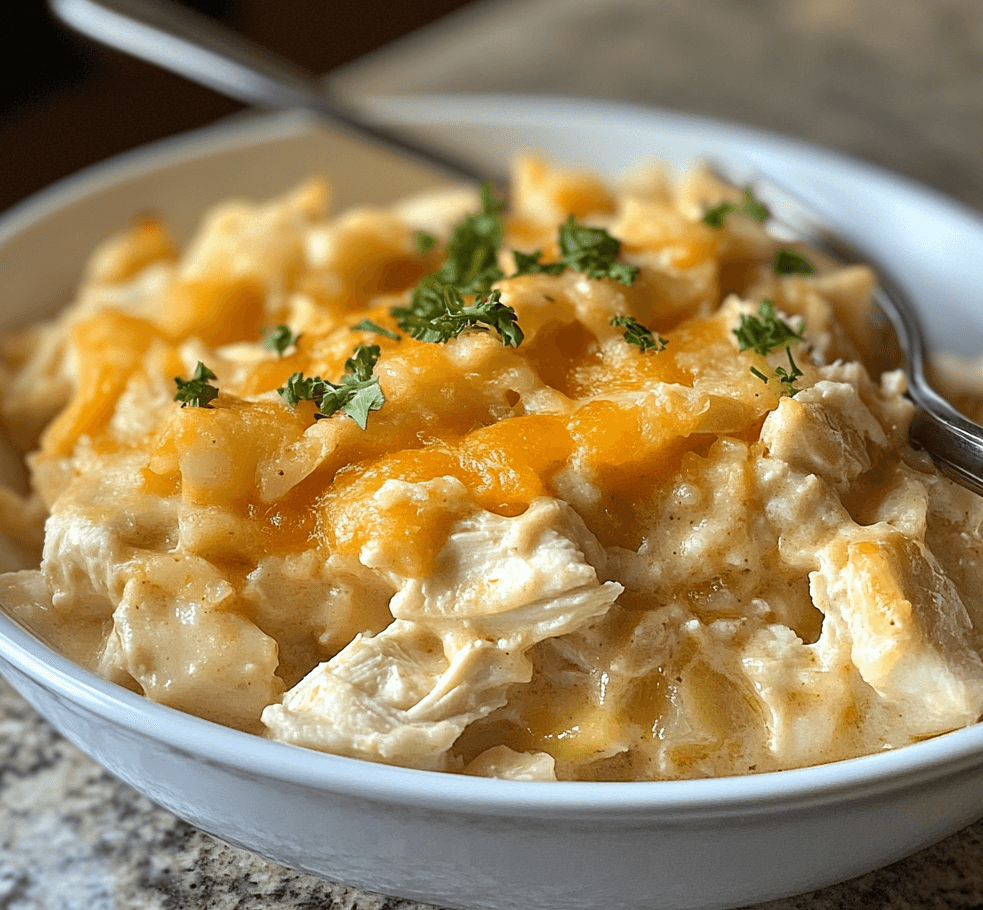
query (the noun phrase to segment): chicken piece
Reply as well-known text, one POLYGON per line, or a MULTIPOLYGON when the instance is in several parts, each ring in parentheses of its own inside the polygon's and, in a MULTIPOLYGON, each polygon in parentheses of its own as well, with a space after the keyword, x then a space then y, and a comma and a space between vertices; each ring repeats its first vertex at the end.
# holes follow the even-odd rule
POLYGON ((603 552, 571 508, 556 500, 541 497, 521 516, 507 518, 479 510, 457 521, 436 559, 436 571, 425 580, 407 579, 390 604, 397 621, 376 636, 359 636, 333 659, 322 664, 286 694, 282 702, 263 711, 263 721, 272 738, 325 751, 430 770, 449 770, 447 751, 468 725, 504 704, 509 685, 528 682, 533 670, 526 652, 539 641, 573 632, 606 613, 624 588, 615 582, 600 583, 593 561, 603 561, 603 552))

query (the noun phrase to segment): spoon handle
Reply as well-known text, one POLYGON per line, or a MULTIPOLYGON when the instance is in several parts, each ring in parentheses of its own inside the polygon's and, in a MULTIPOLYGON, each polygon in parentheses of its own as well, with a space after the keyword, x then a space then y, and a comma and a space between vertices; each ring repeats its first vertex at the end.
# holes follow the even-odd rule
POLYGON ((504 182, 480 173, 473 165, 370 121, 327 95, 316 76, 244 38, 220 24, 183 6, 158 0, 48 0, 53 13, 67 25, 97 41, 151 63, 241 102, 269 109, 299 108, 315 113, 347 132, 429 165, 447 176, 473 183, 489 183, 501 190, 504 182))

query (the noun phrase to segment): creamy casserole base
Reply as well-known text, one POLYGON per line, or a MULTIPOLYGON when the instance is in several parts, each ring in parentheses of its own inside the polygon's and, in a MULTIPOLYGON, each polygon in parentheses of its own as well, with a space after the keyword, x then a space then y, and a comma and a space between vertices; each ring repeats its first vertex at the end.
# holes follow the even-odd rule
MULTIPOLYGON (((529 157, 517 162, 499 261, 506 276, 515 273, 514 250, 556 260, 558 228, 570 215, 619 239, 619 261, 640 270, 631 285, 573 270, 506 277, 495 284, 526 335, 519 347, 506 346, 495 331, 469 331, 441 343, 413 340, 392 318, 422 278, 440 267, 453 226, 480 206, 475 193, 455 190, 407 201, 391 209, 327 214, 329 186, 318 179, 266 204, 230 202, 210 212, 189 247, 178 252, 160 222, 146 218, 95 251, 74 302, 54 321, 9 334, 3 341, 2 416, 12 447, 27 455, 31 490, 0 489, 0 519, 6 538, 0 601, 48 640, 104 677, 180 710, 296 745, 410 767, 516 778, 622 780, 745 774, 820 763, 891 748, 976 722, 983 710, 983 503, 947 480, 905 442, 911 412, 900 371, 871 376, 882 341, 867 332, 873 274, 864 266, 840 267, 773 237, 739 209, 740 195, 700 170, 673 184, 656 168, 633 173, 618 186, 529 157), (360 423, 342 411, 318 420, 311 400, 291 405, 277 392, 296 373, 337 381, 359 344, 379 346, 374 372, 386 402, 360 423), (802 336, 766 355, 741 349, 734 329, 766 300, 802 336), (205 408, 176 403, 174 377, 191 377, 200 361, 215 373, 218 396, 205 408), (771 266, 779 248, 806 252, 816 274, 777 275, 771 266), (630 315, 665 344, 643 352, 612 319, 630 315), (264 332, 280 324, 299 337, 281 353, 263 346, 264 332), (718 227, 703 223, 703 213, 724 198, 739 206, 718 227), (793 357, 801 372, 791 396, 779 378, 793 357), (399 339, 356 326, 367 318, 399 339), (429 250, 417 243, 421 231, 437 239, 429 250)), ((950 368, 965 408, 977 407, 978 370, 950 368)))

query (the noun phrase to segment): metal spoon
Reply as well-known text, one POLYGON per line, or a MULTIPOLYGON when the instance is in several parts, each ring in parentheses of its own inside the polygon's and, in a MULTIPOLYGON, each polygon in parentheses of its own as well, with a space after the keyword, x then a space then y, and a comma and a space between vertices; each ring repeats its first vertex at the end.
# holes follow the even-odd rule
MULTIPOLYGON (((316 77, 186 8, 152 0, 48 0, 55 14, 70 26, 96 40, 141 58, 245 103, 273 109, 302 108, 317 113, 347 131, 431 165, 448 176, 503 187, 504 182, 432 147, 417 144, 403 135, 367 121, 361 115, 328 98, 316 77)), ((925 337, 914 306, 894 280, 859 250, 828 230, 820 217, 774 181, 757 174, 753 180, 756 193, 780 222, 794 229, 804 241, 842 261, 867 262, 876 268, 880 280, 874 296, 893 327, 905 357, 910 396, 917 408, 909 433, 910 442, 925 449, 943 474, 983 496, 983 428, 961 415, 930 386, 925 375, 926 352, 925 337)))
POLYGON ((446 176, 474 183, 488 183, 501 190, 505 181, 432 146, 421 146, 405 135, 370 122, 365 117, 330 98, 316 76, 185 6, 151 0, 48 0, 52 10, 65 24, 104 44, 154 64, 243 103, 273 110, 300 108, 316 113, 347 132, 431 166, 446 176))

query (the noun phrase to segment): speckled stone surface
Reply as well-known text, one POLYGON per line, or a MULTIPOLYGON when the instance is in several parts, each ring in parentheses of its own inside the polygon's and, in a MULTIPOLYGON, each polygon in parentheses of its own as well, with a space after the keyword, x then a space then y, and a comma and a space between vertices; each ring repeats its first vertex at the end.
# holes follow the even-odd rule
MULTIPOLYGON (((866 157, 937 187, 978 208, 983 208, 983 4, 980 0, 495 0, 476 5, 338 75, 338 84, 348 94, 445 91, 518 91, 603 97, 702 113, 773 129, 866 157)), ((49 728, 6 684, 0 682, 0 910, 397 910, 419 910, 423 905, 353 890, 299 874, 222 843, 179 820, 121 784, 49 728)), ((912 857, 844 884, 762 905, 760 910, 983 910, 983 822, 912 857)))
POLYGON ((356 891, 288 870, 224 843, 172 816, 110 775, 53 730, 4 681, 0 680, 0 910, 411 910, 421 910, 427 905, 356 891))

